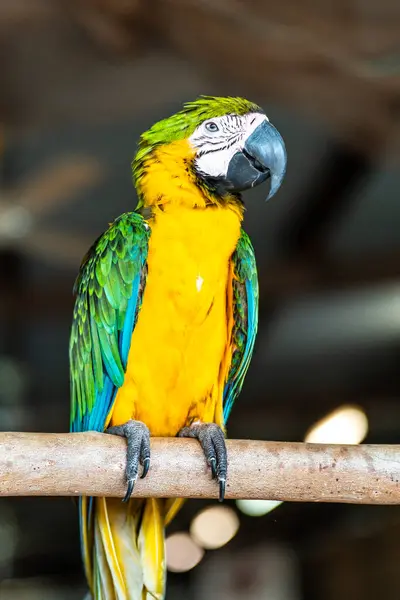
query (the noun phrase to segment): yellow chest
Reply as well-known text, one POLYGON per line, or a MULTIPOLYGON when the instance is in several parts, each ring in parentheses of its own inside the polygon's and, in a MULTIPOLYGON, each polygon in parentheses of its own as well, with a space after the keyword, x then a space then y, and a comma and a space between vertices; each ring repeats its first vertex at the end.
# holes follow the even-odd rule
POLYGON ((192 419, 215 421, 221 409, 225 359, 228 350, 231 330, 231 317, 228 313, 231 273, 230 258, 236 246, 240 232, 239 216, 229 208, 214 207, 205 209, 186 208, 181 206, 160 210, 151 225, 152 231, 149 245, 147 281, 142 306, 132 338, 124 385, 118 393, 112 417, 112 424, 122 423, 131 418, 141 420, 148 425, 153 435, 174 435, 192 419))

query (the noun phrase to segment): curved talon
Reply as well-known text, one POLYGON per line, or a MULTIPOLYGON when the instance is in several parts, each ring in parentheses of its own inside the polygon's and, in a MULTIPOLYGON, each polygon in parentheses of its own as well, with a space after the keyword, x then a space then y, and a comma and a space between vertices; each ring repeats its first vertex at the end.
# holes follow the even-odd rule
POLYGON ((225 495, 226 481, 224 478, 220 478, 219 481, 219 502, 223 502, 224 500, 225 495))
POLYGON ((136 480, 129 480, 128 483, 127 491, 122 501, 123 502, 125 503, 128 502, 131 496, 134 489, 135 481, 136 480))
POLYGON ((209 459, 209 462, 212 474, 212 479, 216 479, 217 475, 216 457, 213 457, 209 459))
POLYGON ((143 471, 141 477, 141 479, 145 478, 148 473, 150 466, 150 457, 146 457, 143 461, 143 471))
POLYGON ((217 480, 219 487, 219 501, 223 502, 225 495, 227 472, 227 454, 224 434, 221 428, 214 423, 195 423, 190 426, 184 427, 178 434, 179 437, 188 437, 198 439, 203 449, 207 462, 211 469, 212 478, 217 480))

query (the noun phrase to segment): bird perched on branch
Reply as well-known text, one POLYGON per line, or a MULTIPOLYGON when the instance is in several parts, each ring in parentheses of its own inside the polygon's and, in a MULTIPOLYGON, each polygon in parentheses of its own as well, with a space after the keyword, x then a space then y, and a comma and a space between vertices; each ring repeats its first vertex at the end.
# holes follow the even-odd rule
POLYGON ((163 531, 181 506, 181 499, 131 498, 139 471, 144 478, 150 469, 150 436, 176 436, 196 438, 201 444, 212 475, 218 483, 220 501, 224 498, 227 470, 225 426, 233 404, 241 390, 254 348, 258 316, 258 283, 254 252, 249 238, 241 228, 244 208, 240 192, 270 180, 269 197, 273 196, 282 183, 286 167, 286 153, 283 139, 259 106, 242 98, 204 97, 185 104, 180 112, 159 122, 142 134, 132 166, 134 182, 139 200, 136 210, 120 216, 96 241, 83 260, 75 286, 76 299, 70 343, 71 400, 71 431, 95 430, 127 438, 126 493, 124 500, 80 497, 81 546, 86 575, 94 600, 147 600, 164 598, 166 575, 163 531))

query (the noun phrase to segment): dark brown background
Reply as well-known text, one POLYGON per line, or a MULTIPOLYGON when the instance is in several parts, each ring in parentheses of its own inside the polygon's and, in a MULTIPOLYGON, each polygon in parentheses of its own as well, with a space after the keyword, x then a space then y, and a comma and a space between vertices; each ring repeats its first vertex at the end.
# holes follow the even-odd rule
MULTIPOLYGON (((230 420, 229 436, 298 441, 314 421, 344 402, 358 403, 366 410, 370 423, 369 442, 398 442, 400 434, 399 373, 400 319, 400 125, 400 5, 397 0, 281 0, 157 0, 2 0, 0 4, 0 105, 1 147, 0 230, 0 425, 3 430, 66 431, 69 411, 67 347, 73 301, 71 291, 79 260, 93 240, 115 216, 136 206, 129 167, 138 135, 154 121, 175 111, 182 102, 201 94, 240 94, 261 103, 286 140, 289 161, 286 180, 278 196, 265 205, 260 189, 247 195, 246 228, 254 241, 260 272, 260 332, 245 388, 230 420)), ((220 599, 217 577, 227 572, 238 598, 250 598, 258 560, 263 571, 281 556, 290 556, 293 581, 283 576, 274 595, 261 584, 256 596, 276 600, 398 600, 400 512, 396 507, 285 505, 261 519, 241 518, 241 530, 233 542, 220 551, 209 552, 201 565, 186 575, 171 576, 169 598, 220 599)), ((0 503, 0 597, 8 600, 44 598, 79 599, 84 588, 79 557, 76 512, 69 499, 3 499, 0 503)), ((190 502, 172 527, 184 530, 200 503, 190 502)))

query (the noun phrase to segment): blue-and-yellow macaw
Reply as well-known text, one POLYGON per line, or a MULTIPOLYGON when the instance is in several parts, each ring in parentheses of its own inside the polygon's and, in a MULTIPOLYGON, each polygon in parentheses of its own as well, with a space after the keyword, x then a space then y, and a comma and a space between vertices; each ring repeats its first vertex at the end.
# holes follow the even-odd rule
POLYGON ((164 599, 165 592, 164 529, 182 503, 178 500, 130 498, 142 464, 144 478, 150 467, 150 436, 177 436, 198 438, 213 476, 218 482, 221 501, 224 496, 227 467, 225 426, 233 404, 242 387, 253 351, 258 319, 258 284, 255 258, 251 242, 241 227, 244 209, 240 192, 270 180, 269 198, 279 189, 286 170, 286 150, 281 136, 258 105, 241 98, 202 97, 186 104, 180 112, 159 122, 141 136, 132 168, 139 201, 135 211, 123 214, 96 241, 84 259, 75 286, 76 298, 70 344, 71 398, 71 428, 73 432, 92 430, 124 436, 127 441, 126 491, 125 503, 113 498, 80 498, 80 522, 82 551, 87 579, 94 600, 125 600, 164 599))

